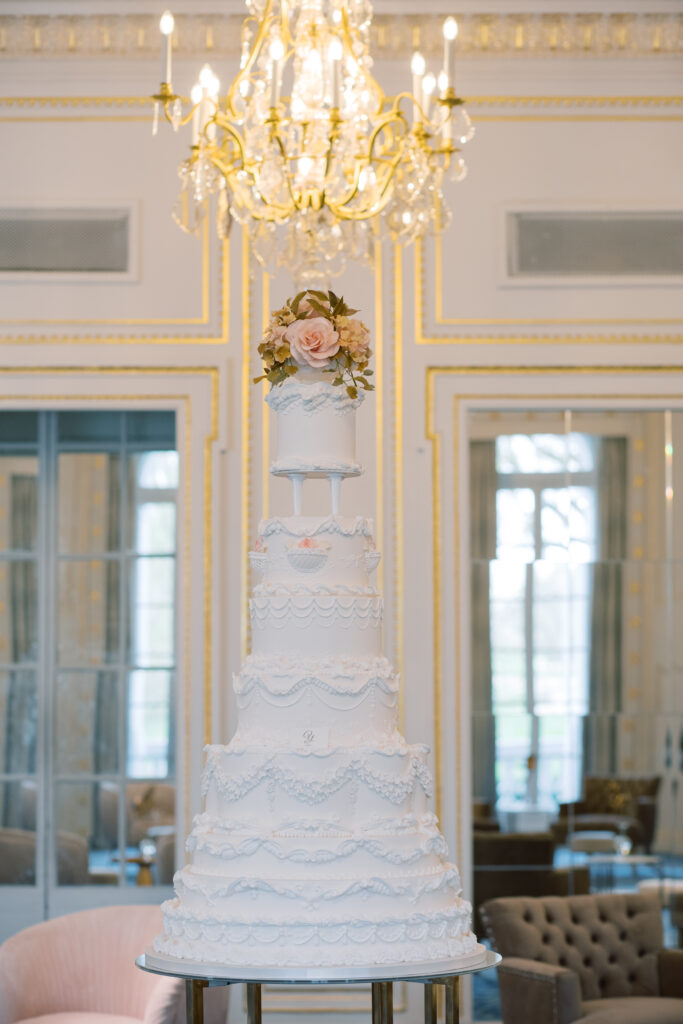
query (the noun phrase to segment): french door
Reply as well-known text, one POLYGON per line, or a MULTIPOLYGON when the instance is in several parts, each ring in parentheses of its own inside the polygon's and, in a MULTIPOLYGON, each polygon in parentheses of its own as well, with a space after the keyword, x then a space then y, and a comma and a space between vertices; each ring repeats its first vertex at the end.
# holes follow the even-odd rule
POLYGON ((173 871, 175 816, 175 608, 176 502, 178 475, 174 413, 159 411, 20 411, 0 412, 0 940, 25 925, 78 907, 143 898, 142 884, 170 885, 173 871))

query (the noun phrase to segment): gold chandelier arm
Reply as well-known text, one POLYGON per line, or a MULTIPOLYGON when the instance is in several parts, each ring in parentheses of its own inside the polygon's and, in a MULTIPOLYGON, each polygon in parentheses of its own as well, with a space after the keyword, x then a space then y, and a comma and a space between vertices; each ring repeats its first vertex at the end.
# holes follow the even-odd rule
POLYGON ((151 97, 155 101, 161 103, 165 119, 170 125, 179 127, 185 127, 192 119, 197 104, 192 105, 187 116, 183 117, 179 120, 173 118, 171 111, 171 107, 178 99, 183 104, 188 102, 188 98, 177 95, 166 95, 162 93, 151 97))
MULTIPOLYGON (((239 155, 243 166, 247 164, 247 159, 245 151, 244 142, 240 134, 237 130, 230 122, 219 120, 217 117, 216 122, 223 130, 228 135, 234 140, 239 151, 239 155)), ((222 148, 220 149, 214 145, 212 148, 214 152, 209 152, 209 157, 214 164, 219 167, 223 173, 226 173, 226 165, 220 156, 222 148)), ((231 173, 234 169, 234 160, 228 169, 231 173)))

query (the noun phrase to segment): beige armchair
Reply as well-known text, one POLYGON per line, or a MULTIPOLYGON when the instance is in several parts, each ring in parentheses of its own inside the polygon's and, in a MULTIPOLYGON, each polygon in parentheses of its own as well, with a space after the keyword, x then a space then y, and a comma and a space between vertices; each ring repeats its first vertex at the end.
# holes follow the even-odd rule
POLYGON ((481 910, 489 938, 505 959, 498 968, 503 1024, 683 1024, 683 950, 663 950, 661 913, 657 894, 614 893, 565 897, 507 898, 488 901, 481 910))

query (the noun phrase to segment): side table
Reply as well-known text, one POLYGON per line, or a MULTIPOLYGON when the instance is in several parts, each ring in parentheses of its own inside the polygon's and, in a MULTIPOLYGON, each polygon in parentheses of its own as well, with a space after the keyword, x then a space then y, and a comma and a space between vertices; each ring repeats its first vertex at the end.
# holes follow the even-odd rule
POLYGON ((187 1024, 203 1024, 203 993, 205 988, 223 985, 246 984, 248 1024, 261 1024, 261 986, 268 983, 302 985, 349 984, 370 983, 372 993, 372 1024, 393 1024, 393 983, 400 981, 422 984, 424 988, 424 1024, 437 1024, 437 986, 443 986, 445 993, 445 1024, 460 1024, 459 977, 493 968, 502 960, 500 955, 479 946, 476 954, 459 960, 391 967, 335 969, 278 969, 229 967, 212 964, 200 964, 148 952, 137 958, 136 964, 140 969, 154 973, 174 976, 186 982, 187 1024))

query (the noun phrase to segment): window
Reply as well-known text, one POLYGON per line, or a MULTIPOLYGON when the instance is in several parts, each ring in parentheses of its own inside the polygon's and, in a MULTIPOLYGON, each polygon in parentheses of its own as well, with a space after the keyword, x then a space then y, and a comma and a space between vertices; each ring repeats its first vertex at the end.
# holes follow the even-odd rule
POLYGON ((496 722, 496 789, 501 802, 521 801, 548 807, 576 798, 580 790, 582 718, 588 710, 590 626, 590 565, 596 553, 596 503, 594 442, 589 436, 577 434, 522 434, 497 437, 495 444, 496 470, 496 556, 489 569, 492 707, 496 722))
POLYGON ((50 885, 134 884, 152 866, 152 880, 159 880, 161 848, 173 839, 175 806, 175 570, 178 461, 172 412, 0 412, 0 842, 19 842, 22 854, 3 872, 0 849, 0 884, 50 885))

